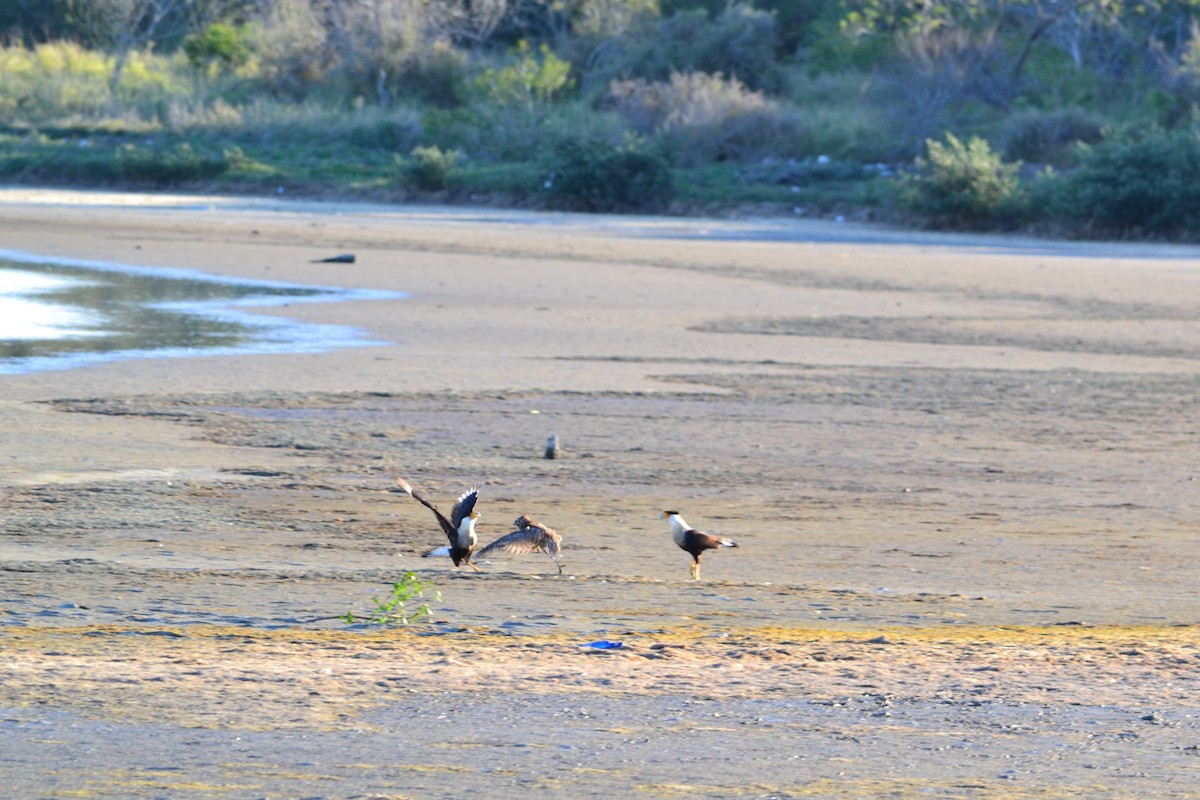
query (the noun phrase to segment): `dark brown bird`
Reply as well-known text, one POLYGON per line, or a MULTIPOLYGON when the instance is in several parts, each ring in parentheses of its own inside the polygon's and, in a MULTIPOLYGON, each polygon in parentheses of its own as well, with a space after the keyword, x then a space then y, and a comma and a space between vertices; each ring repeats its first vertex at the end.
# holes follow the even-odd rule
POLYGON ((478 498, 478 487, 472 487, 459 496, 456 501, 449 519, 432 503, 416 492, 404 478, 396 477, 395 482, 399 488, 432 511, 449 540, 449 554, 456 568, 464 564, 477 572, 481 571, 472 562, 472 555, 477 544, 477 536, 474 529, 475 521, 481 515, 473 509, 478 498))
POLYGON ((542 551, 553 560, 558 568, 559 575, 563 572, 563 566, 559 559, 561 548, 561 537, 557 532, 526 515, 522 515, 513 522, 518 529, 498 539, 479 551, 476 555, 481 558, 490 553, 501 551, 511 555, 518 555, 542 551))
POLYGON ((684 521, 677 511, 663 511, 662 516, 671 524, 673 540, 680 548, 691 554, 693 561, 690 570, 692 578, 696 580, 700 579, 700 558, 706 550, 722 547, 738 547, 736 543, 728 539, 711 535, 694 529, 684 521))

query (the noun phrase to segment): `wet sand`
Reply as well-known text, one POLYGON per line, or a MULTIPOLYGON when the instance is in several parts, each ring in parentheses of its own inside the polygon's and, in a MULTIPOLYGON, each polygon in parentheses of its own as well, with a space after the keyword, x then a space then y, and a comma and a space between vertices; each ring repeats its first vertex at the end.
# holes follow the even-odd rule
POLYGON ((361 327, 379 345, 318 354, 143 360, 0 378, 0 488, 5 502, 0 554, 0 780, 19 797, 453 797, 534 791, 549 797, 1200 796, 1200 663, 1197 444, 1200 439, 1200 249, 945 236, 812 222, 624 218, 0 190, 0 241, 5 249, 267 280, 409 292, 406 299, 262 309, 264 314, 361 327), (420 554, 441 542, 429 512, 389 487, 399 473, 446 507, 467 484, 481 483, 481 539, 502 535, 513 517, 528 512, 564 534, 565 575, 542 555, 492 561, 476 576, 420 554), (408 569, 440 590, 429 622, 387 631, 335 619, 349 610, 361 616, 408 569), (740 545, 705 557, 699 583, 656 514, 666 507, 740 545), (550 431, 563 440, 562 458, 541 458, 550 431), (579 646, 602 638, 624 644, 604 653, 579 646), (355 265, 311 262, 354 251, 355 265))

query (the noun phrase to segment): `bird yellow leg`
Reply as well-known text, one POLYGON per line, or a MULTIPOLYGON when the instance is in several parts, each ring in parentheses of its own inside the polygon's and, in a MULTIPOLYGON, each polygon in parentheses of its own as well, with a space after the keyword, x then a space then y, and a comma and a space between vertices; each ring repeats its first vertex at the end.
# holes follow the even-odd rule
POLYGON ((699 580, 700 576, 700 566, 698 561, 695 561, 691 566, 690 570, 692 578, 695 580, 699 580))
POLYGON ((483 572, 478 567, 468 560, 465 564, 473 570, 478 573, 483 572))

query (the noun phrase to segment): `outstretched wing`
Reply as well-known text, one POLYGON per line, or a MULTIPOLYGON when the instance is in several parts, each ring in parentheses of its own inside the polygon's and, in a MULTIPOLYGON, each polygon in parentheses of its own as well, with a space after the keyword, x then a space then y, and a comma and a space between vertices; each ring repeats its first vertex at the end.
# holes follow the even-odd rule
POLYGON ((470 516, 478 498, 478 486, 474 486, 469 489, 459 496, 452 510, 451 521, 454 531, 450 533, 452 541, 457 534, 458 527, 464 519, 470 516))
POLYGON ((557 561, 561 550, 561 537, 551 531, 546 532, 552 535, 547 536, 542 545, 545 552, 557 561))
POLYGON ((518 555, 538 552, 542 546, 541 541, 543 537, 539 530, 531 528, 511 532, 491 543, 477 553, 476 557, 481 558, 490 553, 501 551, 510 555, 518 555))
POLYGON ((396 477, 395 482, 399 488, 433 512, 443 530, 453 545, 457 539, 457 525, 451 523, 436 506, 414 490, 409 483, 402 478, 396 477))
POLYGON ((543 551, 556 560, 560 552, 561 536, 551 529, 534 521, 526 516, 517 519, 518 530, 510 533, 490 544, 480 552, 481 556, 488 552, 503 551, 512 555, 518 555, 543 551))

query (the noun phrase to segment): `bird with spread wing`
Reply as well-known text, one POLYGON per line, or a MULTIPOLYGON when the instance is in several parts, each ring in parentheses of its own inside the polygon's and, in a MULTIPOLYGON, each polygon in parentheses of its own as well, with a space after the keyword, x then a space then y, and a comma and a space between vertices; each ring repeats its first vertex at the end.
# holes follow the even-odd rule
POLYGON ((456 568, 464 564, 477 572, 481 571, 471 561, 477 542, 477 535, 474 528, 475 522, 481 515, 474 509, 478 496, 478 486, 470 488, 457 498, 449 519, 432 503, 415 491, 409 483, 398 476, 394 482, 403 491, 432 511, 449 540, 449 554, 456 568))
POLYGON ((478 557, 482 558, 488 554, 501 552, 511 555, 518 555, 542 551, 553 560, 558 568, 559 575, 563 573, 563 566, 559 558, 561 550, 561 536, 554 530, 534 520, 527 515, 522 515, 514 521, 516 530, 491 543, 477 553, 478 557))

